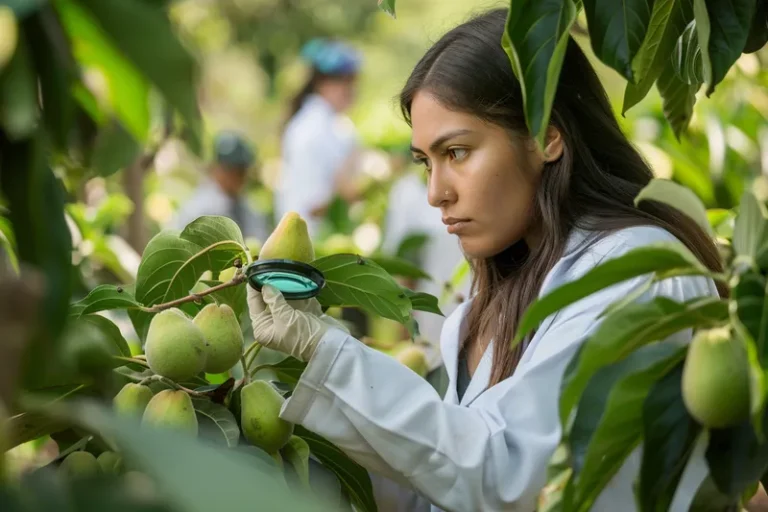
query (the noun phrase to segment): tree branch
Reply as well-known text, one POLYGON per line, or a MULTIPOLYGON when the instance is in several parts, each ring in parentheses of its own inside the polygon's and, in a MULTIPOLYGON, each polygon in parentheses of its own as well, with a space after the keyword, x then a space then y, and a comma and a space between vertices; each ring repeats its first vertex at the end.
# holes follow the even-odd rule
POLYGON ((141 310, 148 313, 156 313, 187 303, 200 301, 203 297, 224 289, 242 284, 246 281, 246 276, 238 272, 230 281, 217 285, 201 292, 192 294, 166 303, 159 304, 149 307, 142 307, 141 310))

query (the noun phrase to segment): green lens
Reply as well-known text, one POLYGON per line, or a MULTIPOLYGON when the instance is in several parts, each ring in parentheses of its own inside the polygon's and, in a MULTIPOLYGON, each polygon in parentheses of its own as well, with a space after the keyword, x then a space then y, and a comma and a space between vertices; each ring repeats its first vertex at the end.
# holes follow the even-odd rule
POLYGON ((280 290, 284 294, 309 293, 313 292, 317 289, 317 285, 311 280, 303 276, 280 271, 274 271, 265 273, 260 275, 254 276, 255 281, 262 285, 270 285, 280 290))
POLYGON ((318 295, 325 283, 324 277, 320 271, 308 264, 289 260, 260 260, 251 264, 246 270, 246 275, 251 286, 257 290, 261 290, 264 285, 270 285, 278 289, 286 298, 295 300, 312 298, 318 295))

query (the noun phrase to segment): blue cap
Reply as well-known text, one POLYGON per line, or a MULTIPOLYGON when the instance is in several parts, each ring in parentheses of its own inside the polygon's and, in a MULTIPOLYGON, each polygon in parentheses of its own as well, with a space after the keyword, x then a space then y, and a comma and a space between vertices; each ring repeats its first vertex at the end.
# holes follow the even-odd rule
POLYGON ((341 42, 317 38, 312 40, 305 44, 301 51, 301 56, 306 60, 315 68, 322 73, 332 75, 350 75, 358 73, 361 63, 361 56, 355 49, 341 42))
POLYGON ((233 132, 225 131, 217 134, 214 143, 214 158, 216 162, 234 167, 248 167, 252 165, 255 159, 255 155, 247 143, 241 136, 233 132))

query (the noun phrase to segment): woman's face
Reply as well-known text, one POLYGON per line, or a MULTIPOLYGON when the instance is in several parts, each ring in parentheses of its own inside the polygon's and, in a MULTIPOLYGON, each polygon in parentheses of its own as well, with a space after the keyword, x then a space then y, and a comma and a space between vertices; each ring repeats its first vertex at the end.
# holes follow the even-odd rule
POLYGON ((536 243, 535 231, 531 225, 535 196, 543 163, 540 152, 534 150, 524 139, 514 140, 504 128, 491 124, 466 113, 452 111, 446 108, 428 92, 420 91, 415 96, 411 107, 412 133, 412 152, 415 160, 425 165, 428 176, 428 200, 431 205, 440 209, 448 232, 458 235, 463 251, 468 257, 480 259, 495 256, 522 238, 530 245, 536 243))

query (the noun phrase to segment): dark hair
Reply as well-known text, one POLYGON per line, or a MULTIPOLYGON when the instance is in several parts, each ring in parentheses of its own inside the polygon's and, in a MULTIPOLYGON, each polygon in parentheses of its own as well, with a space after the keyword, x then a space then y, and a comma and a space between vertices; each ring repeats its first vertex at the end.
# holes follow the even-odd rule
MULTIPOLYGON (((510 350, 505 340, 511 340, 521 315, 537 296, 544 278, 562 256, 568 236, 574 228, 603 232, 639 225, 655 225, 667 230, 688 247, 707 268, 722 271, 720 256, 712 238, 690 218, 673 208, 657 202, 645 201, 636 208, 633 198, 654 177, 648 165, 622 132, 600 81, 583 52, 574 40, 569 39, 549 123, 560 131, 564 147, 562 157, 556 162, 545 165, 535 199, 534 221, 543 229, 542 243, 531 251, 522 240, 496 256, 472 262, 474 300, 468 315, 468 334, 462 345, 471 340, 495 339, 491 386, 513 374, 524 349, 523 343, 510 350)), ((427 90, 447 108, 468 113, 505 128, 513 134, 529 135, 525 123, 521 89, 501 44, 508 9, 494 9, 451 30, 429 49, 416 66, 400 95, 401 110, 409 125, 411 104, 417 91, 427 90)))
POLYGON ((307 97, 316 91, 317 85, 324 80, 349 78, 350 74, 334 74, 324 73, 313 67, 310 75, 305 84, 295 96, 291 100, 289 104, 288 114, 285 119, 284 126, 292 119, 301 108, 307 97))

